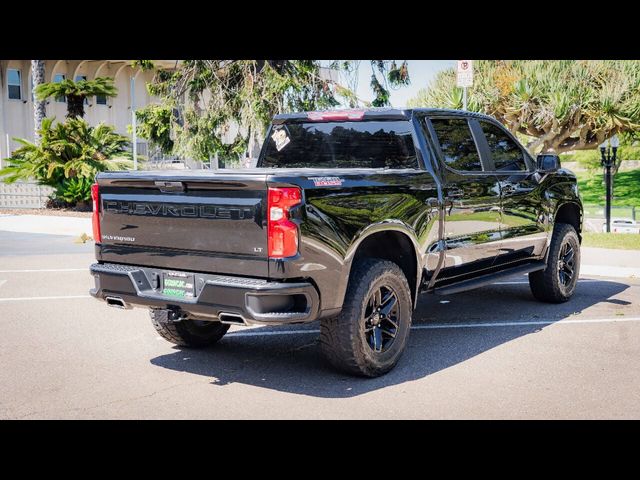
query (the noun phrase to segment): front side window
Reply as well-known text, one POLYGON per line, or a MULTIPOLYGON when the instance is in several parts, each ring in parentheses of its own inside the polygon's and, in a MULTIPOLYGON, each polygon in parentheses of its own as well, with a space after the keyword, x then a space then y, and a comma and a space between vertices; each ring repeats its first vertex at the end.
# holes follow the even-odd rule
POLYGON ((446 119, 432 118, 431 122, 435 131, 440 144, 445 163, 451 168, 460 171, 482 171, 482 166, 479 154, 466 118, 446 119))
POLYGON ((493 158, 495 169, 498 171, 524 171, 527 169, 523 151, 504 131, 497 126, 489 122, 483 121, 479 121, 483 130, 493 158))
MULTIPOLYGON (((56 74, 53 80, 55 83, 59 83, 65 80, 66 76, 63 74, 56 74)), ((65 102, 66 100, 65 96, 61 96, 59 97, 55 97, 55 101, 58 102, 65 102)))
POLYGON ((22 99, 21 88, 21 71, 16 69, 8 69, 7 71, 8 99, 20 100, 22 99))
POLYGON ((270 168, 391 168, 395 169, 418 168, 416 152, 413 142, 411 124, 407 121, 362 121, 360 122, 314 122, 274 125, 267 139, 260 166, 270 168))

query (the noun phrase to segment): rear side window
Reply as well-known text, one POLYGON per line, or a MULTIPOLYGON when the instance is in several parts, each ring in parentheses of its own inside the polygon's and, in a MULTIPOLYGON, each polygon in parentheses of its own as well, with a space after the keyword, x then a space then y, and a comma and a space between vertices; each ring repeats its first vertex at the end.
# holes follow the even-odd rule
POLYGON ((449 167, 459 171, 482 171, 482 166, 477 148, 466 119, 444 119, 432 118, 431 122, 438 138, 445 162, 449 167))
POLYGON ((523 151, 504 131, 495 125, 485 121, 481 121, 480 124, 483 130, 497 171, 523 171, 527 169, 523 151))
POLYGON ((274 125, 267 140, 259 166, 270 168, 390 168, 395 169, 418 168, 416 153, 411 133, 411 124, 406 121, 365 121, 363 122, 315 122, 274 125))

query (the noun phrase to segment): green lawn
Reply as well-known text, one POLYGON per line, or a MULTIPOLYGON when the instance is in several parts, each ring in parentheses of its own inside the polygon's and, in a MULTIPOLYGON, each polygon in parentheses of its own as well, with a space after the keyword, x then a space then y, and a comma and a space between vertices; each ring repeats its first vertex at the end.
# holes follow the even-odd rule
MULTIPOLYGON (((615 177, 614 184, 613 201, 612 206, 629 207, 633 206, 640 207, 640 169, 636 169, 631 171, 619 172, 615 177)), ((605 189, 603 183, 603 176, 602 171, 596 172, 577 172, 579 190, 585 205, 599 205, 604 206, 605 202, 605 189)), ((616 216, 623 216, 620 213, 616 216)))
POLYGON ((583 240, 582 245, 586 247, 594 247, 618 249, 640 250, 640 234, 599 233, 584 232, 583 235, 583 240))

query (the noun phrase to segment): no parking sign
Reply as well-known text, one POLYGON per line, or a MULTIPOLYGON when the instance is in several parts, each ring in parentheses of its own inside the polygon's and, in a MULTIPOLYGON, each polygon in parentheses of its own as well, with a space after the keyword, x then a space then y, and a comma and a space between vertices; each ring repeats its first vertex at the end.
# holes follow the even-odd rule
POLYGON ((473 60, 458 60, 457 65, 457 87, 471 87, 473 84, 473 60))

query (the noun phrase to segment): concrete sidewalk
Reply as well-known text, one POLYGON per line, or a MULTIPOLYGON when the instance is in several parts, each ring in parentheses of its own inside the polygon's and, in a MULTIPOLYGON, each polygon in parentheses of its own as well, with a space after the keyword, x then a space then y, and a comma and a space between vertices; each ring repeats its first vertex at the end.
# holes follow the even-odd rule
POLYGON ((16 215, 0 214, 0 231, 6 231, 28 233, 59 235, 65 235, 77 237, 84 233, 90 236, 92 235, 92 221, 90 217, 78 217, 43 215, 16 215))
POLYGON ((588 247, 581 247, 581 267, 580 271, 581 275, 607 276, 614 277, 633 277, 640 278, 640 250, 633 250, 611 249, 588 247))
MULTIPOLYGON (((73 236, 78 237, 84 233, 90 236, 92 235, 91 217, 77 217, 42 215, 14 215, 0 214, 0 231, 73 236)), ((582 255, 581 268, 581 275, 588 275, 626 278, 631 277, 640 278, 640 250, 622 250, 584 247, 580 250, 582 255)))

